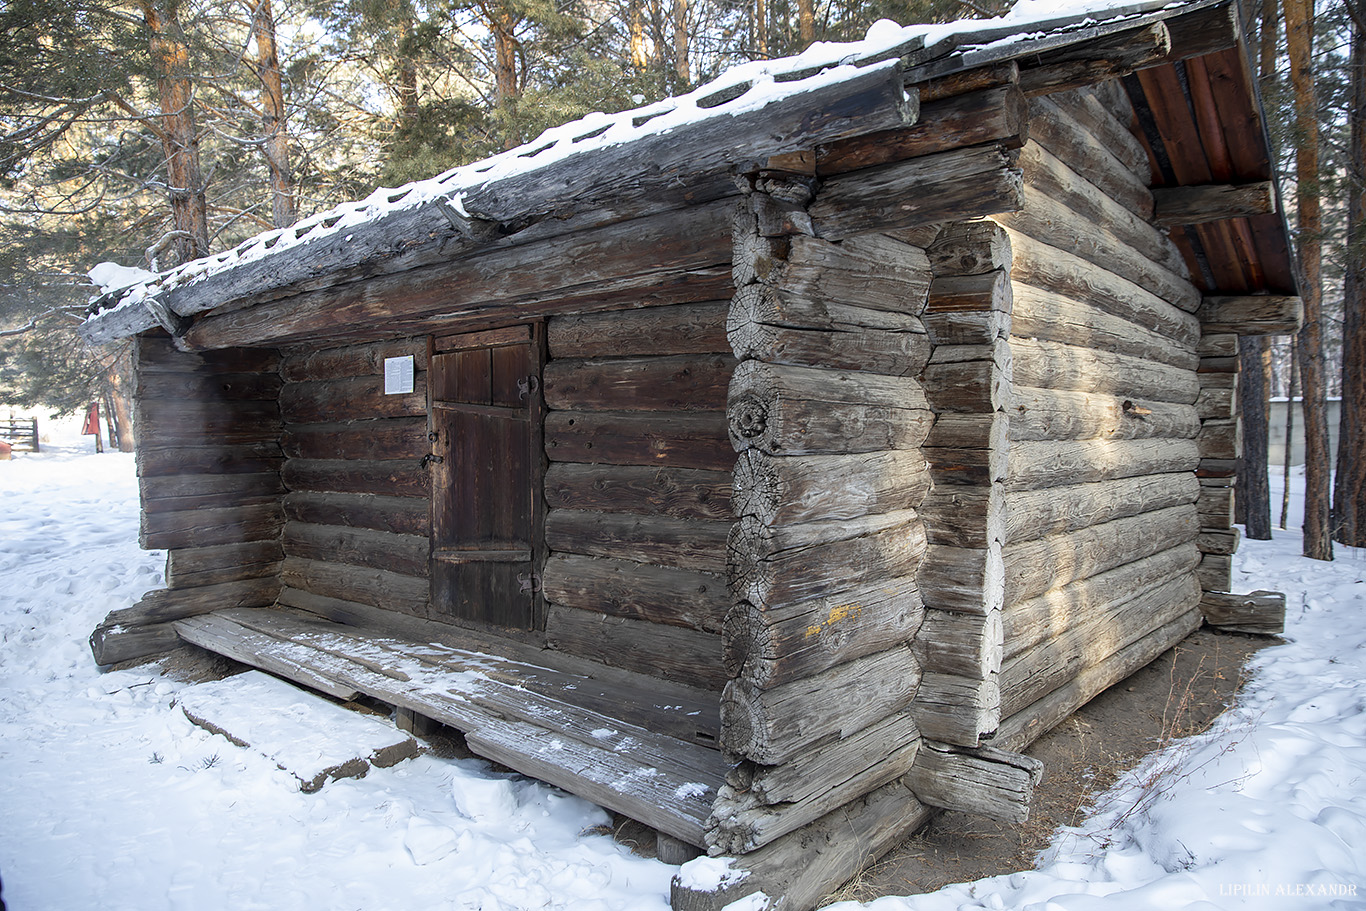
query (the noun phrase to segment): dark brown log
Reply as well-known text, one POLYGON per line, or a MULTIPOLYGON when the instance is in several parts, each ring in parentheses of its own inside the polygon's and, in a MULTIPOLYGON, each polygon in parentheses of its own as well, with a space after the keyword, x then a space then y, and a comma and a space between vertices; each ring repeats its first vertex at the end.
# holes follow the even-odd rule
POLYGON ((137 337, 137 369, 144 374, 168 373, 221 374, 275 374, 279 372, 282 360, 279 352, 273 349, 255 348, 244 348, 213 352, 189 352, 178 349, 171 338, 164 334, 145 334, 137 337))
POLYGON ((282 388, 282 379, 275 373, 215 373, 206 371, 192 373, 138 373, 135 388, 135 395, 140 399, 170 399, 182 402, 193 401, 217 405, 229 402, 274 401, 282 388))
POLYGON ((728 437, 726 416, 721 413, 686 414, 637 412, 633 413, 561 412, 547 413, 545 425, 546 453, 551 461, 646 466, 650 465, 711 470, 730 470, 734 462, 734 451, 728 437))
POLYGON ((430 474, 415 460, 391 461, 302 460, 292 459, 285 462, 282 472, 284 483, 290 491, 298 490, 350 494, 376 494, 388 496, 427 498, 430 487, 430 474))
POLYGON ((151 513, 209 508, 257 505, 277 501, 285 492, 278 471, 228 475, 196 474, 159 476, 141 479, 139 483, 144 513, 151 513))
POLYGON ((1217 629, 1261 635, 1281 635, 1284 631, 1286 600, 1284 593, 1264 591, 1257 591, 1241 595, 1212 592, 1205 592, 1200 603, 1200 608, 1206 622, 1217 629))
POLYGON ((1008 315, 1012 307, 1012 291, 1008 270, 998 269, 989 272, 967 275, 951 275, 937 276, 931 285, 926 305, 925 314, 926 319, 933 315, 944 313, 995 311, 1008 315))
POLYGON ((838 304, 828 304, 783 293, 765 284, 754 284, 741 288, 733 298, 727 322, 728 342, 738 358, 754 358, 772 363, 855 370, 898 376, 915 376, 929 359, 930 341, 918 317, 838 304))
POLYGON ((278 471, 283 459, 277 442, 212 446, 186 446, 169 449, 139 449, 136 456, 138 476, 144 478, 189 474, 249 474, 278 471))
POLYGON ((279 541, 271 540, 190 548, 171 549, 168 555, 166 573, 166 586, 171 589, 183 589, 276 575, 284 555, 279 541))
POLYGON ((1111 440, 1131 440, 1161 438, 1192 439, 1199 433, 1198 398, 1196 407, 1093 392, 1046 389, 1017 383, 1012 389, 1009 427, 1012 440, 1027 441, 1098 439, 1111 440))
POLYGON ((273 401, 219 403, 191 400, 149 398, 136 401, 139 446, 146 448, 179 447, 187 441, 220 444, 271 442, 279 438, 282 426, 278 404, 273 401))
POLYGON ((1302 299, 1295 296, 1251 295, 1247 296, 1216 296, 1204 298, 1198 312, 1203 330, 1208 333, 1236 333, 1240 335, 1277 335, 1297 332, 1304 320, 1302 299))
POLYGON ((143 549, 186 548, 277 539, 285 520, 279 502, 267 502, 258 505, 216 508, 202 508, 185 511, 143 513, 140 524, 139 541, 143 549))
POLYGON ((382 420, 361 420, 342 423, 304 424, 290 425, 281 440, 281 446, 286 456, 297 459, 393 460, 419 459, 430 449, 426 417, 413 417, 382 420))
POLYGON ((998 144, 945 152, 838 176, 825 183, 809 210, 819 236, 832 240, 872 231, 883 231, 1018 210, 1022 205, 1022 182, 1014 153, 1005 145, 998 144))
POLYGON ((1035 97, 1030 102, 1030 139, 1080 173, 1100 191, 1142 219, 1150 219, 1154 208, 1154 195, 1148 188, 1148 180, 1125 163, 1072 115, 1072 106, 1054 97, 1035 97))
POLYGON ((984 680, 937 673, 925 673, 910 710, 925 738, 966 747, 977 747, 997 730, 1000 720, 1001 695, 995 674, 984 680))
POLYGON ((745 600, 734 605, 724 619, 725 667, 730 677, 742 679, 756 688, 767 688, 811 676, 836 665, 908 642, 920 626, 925 610, 913 578, 886 579, 856 589, 800 603, 761 610, 745 600))
POLYGON ((651 411, 690 412, 720 410, 725 407, 726 391, 736 361, 731 356, 715 354, 640 358, 613 358, 551 361, 544 369, 544 390, 547 407, 559 410, 595 411, 651 411))
POLYGON ((429 570, 430 543, 427 537, 345 527, 290 522, 285 527, 282 540, 286 555, 320 561, 387 570, 414 577, 425 577, 429 570))
POLYGON ((1014 490, 1005 497, 1002 543, 1018 543, 1051 534, 1075 530, 1113 520, 1173 506, 1189 504, 1197 497, 1200 488, 1197 480, 1189 470, 1162 474, 1160 470, 1121 479, 1047 487, 1032 491, 1014 490))
POLYGON ((1154 223, 1163 227, 1191 225, 1240 217, 1275 213, 1278 209, 1277 196, 1274 185, 1270 180, 1246 184, 1225 184, 1156 188, 1152 193, 1155 202, 1154 223))
POLYGON ((732 602, 723 577, 689 570, 651 565, 625 560, 556 553, 548 559, 543 572, 543 591, 547 601, 564 607, 719 633, 732 602))
POLYGON ((915 694, 921 678, 918 664, 908 648, 898 647, 834 667, 826 672, 769 689, 756 688, 735 679, 726 685, 722 700, 722 740, 726 750, 765 765, 785 762, 804 750, 829 739, 846 737, 905 708, 915 694))
MULTIPOLYGON (((961 462, 947 463, 943 471, 932 470, 931 475, 936 477, 934 487, 919 508, 930 544, 959 548, 982 549, 1002 540, 1004 533, 1003 493, 999 484, 989 483, 990 473, 986 468, 968 482, 961 462)), ((1004 461, 1004 450, 997 450, 1000 460, 1004 461)))
POLYGON ((1165 23, 1155 22, 1135 29, 1094 39, 1064 50, 1043 56, 1043 62, 1034 66, 1021 66, 1020 87, 1027 95, 1034 96, 1087 86, 1164 62, 1172 48, 1172 38, 1165 23))
POLYGON ((1198 396, 1200 385, 1194 372, 1119 353, 1099 352, 1089 348, 1053 342, 1015 337, 1011 341, 1015 381, 1025 386, 1101 393, 1135 399, 1150 399, 1175 404, 1192 405, 1198 396))
POLYGON ((1045 764, 1034 758, 989 747, 969 749, 930 741, 923 744, 907 782, 922 801, 930 805, 1018 824, 1027 821, 1035 788, 1042 779, 1045 764))
POLYGON ((639 673, 709 690, 720 691, 727 680, 721 661, 722 646, 719 636, 677 626, 666 625, 551 605, 547 610, 546 641, 549 648, 639 673))
POLYGON ((727 414, 732 444, 739 450, 755 448, 772 453, 801 454, 827 452, 861 452, 918 447, 928 431, 932 418, 919 383, 913 379, 747 361, 737 366, 730 385, 727 414))
POLYGON ((429 600, 429 580, 383 570, 351 566, 296 557, 287 557, 281 569, 280 581, 285 587, 315 595, 363 604, 420 617, 425 616, 429 600))
POLYGON ((752 517, 766 525, 855 518, 918 506, 930 488, 930 477, 924 457, 913 451, 892 451, 843 456, 772 456, 753 449, 741 453, 735 469, 734 514, 752 517))
POLYGON ((1239 459, 1242 450, 1240 422, 1235 418, 1225 420, 1207 420, 1203 422, 1197 440, 1199 453, 1202 458, 1217 459, 1239 459))
POLYGON ((382 376, 365 376, 335 380, 289 383, 280 391, 280 407, 285 421, 294 424, 425 416, 427 408, 426 374, 420 374, 415 377, 413 393, 386 395, 382 376))
POLYGON ((1014 84, 1018 82, 1019 70, 1017 62, 1011 61, 970 68, 914 84, 920 94, 923 112, 928 103, 957 95, 1002 85, 1014 84))
POLYGON ((858 519, 769 527, 752 518, 744 518, 732 527, 726 547, 726 575, 734 598, 747 601, 762 611, 863 586, 884 579, 914 575, 925 552, 926 540, 922 522, 913 509, 858 519))
POLYGON ((928 610, 924 623, 912 646, 925 672, 949 674, 977 680, 986 680, 999 671, 1003 654, 1001 610, 990 610, 984 616, 952 611, 928 610))
POLYGON ((290 493, 284 500, 285 514, 292 521, 322 525, 345 526, 404 535, 428 535, 430 531, 430 508, 425 499, 413 497, 395 497, 375 495, 302 492, 290 493))
POLYGON ((557 462, 551 465, 545 477, 545 496, 547 507, 568 508, 687 518, 727 520, 732 516, 732 473, 660 466, 604 466, 557 462))
POLYGON ((419 373, 427 371, 428 347, 425 339, 402 339, 341 347, 296 349, 288 352, 283 360, 280 372, 287 381, 294 382, 333 380, 365 376, 383 376, 386 358, 410 356, 414 357, 414 370, 419 373))
POLYGON ((1092 576, 1073 582, 1008 608, 1003 613, 1005 656, 1010 657, 1057 636, 1095 616, 1139 597, 1156 605, 1171 599, 1171 585, 1181 585, 1199 564, 1201 556, 1193 542, 1188 542, 1092 576))
POLYGON ((983 274, 1000 270, 1009 270, 1012 259, 1011 241, 1007 232, 992 220, 976 221, 956 221, 942 227, 934 241, 925 249, 935 278, 983 274))
POLYGON ((724 330, 727 308, 725 300, 672 306, 553 317, 547 321, 546 328, 549 355, 552 359, 729 353, 724 330))
POLYGON ((1017 336, 1071 344, 1137 357, 1186 370, 1195 370, 1201 362, 1192 343, 1185 343, 1136 324, 1127 316, 1122 318, 1095 307, 1090 298, 1078 298, 1017 282, 1013 289, 1012 333, 1017 336))
POLYGON ((618 514, 575 509, 554 509, 547 514, 545 533, 547 546, 553 551, 612 558, 719 574, 725 571, 727 538, 732 522, 642 515, 618 514))
POLYGON ((1176 472, 1193 472, 1200 460, 1198 443, 1191 440, 1148 439, 1115 441, 1096 439, 1078 441, 1013 443, 1010 449, 1008 475, 1005 485, 1007 491, 1030 490, 1082 483, 1106 481, 1176 472))

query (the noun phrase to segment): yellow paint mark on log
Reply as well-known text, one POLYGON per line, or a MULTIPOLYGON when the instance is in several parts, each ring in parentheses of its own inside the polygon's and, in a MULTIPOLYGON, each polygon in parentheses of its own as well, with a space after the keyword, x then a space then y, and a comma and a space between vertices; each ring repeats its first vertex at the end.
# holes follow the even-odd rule
POLYGON ((856 617, 863 609, 861 604, 853 603, 835 606, 831 609, 826 619, 821 623, 810 625, 806 629, 804 637, 808 639, 818 636, 826 629, 846 620, 856 617))

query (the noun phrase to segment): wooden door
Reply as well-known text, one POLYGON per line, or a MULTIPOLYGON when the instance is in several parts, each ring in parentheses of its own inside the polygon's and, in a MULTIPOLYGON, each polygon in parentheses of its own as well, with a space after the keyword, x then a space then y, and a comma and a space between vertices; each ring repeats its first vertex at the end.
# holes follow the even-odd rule
POLYGON ((540 623, 539 572, 543 560, 538 529, 543 468, 540 393, 541 342, 539 328, 527 325, 434 339, 429 376, 433 482, 432 515, 432 606, 435 618, 488 623, 512 629, 536 629, 540 623))

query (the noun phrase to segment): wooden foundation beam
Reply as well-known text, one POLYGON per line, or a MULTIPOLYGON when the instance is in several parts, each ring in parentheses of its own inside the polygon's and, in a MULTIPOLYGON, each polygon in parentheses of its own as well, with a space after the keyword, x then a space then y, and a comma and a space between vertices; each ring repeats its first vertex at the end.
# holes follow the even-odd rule
POLYGON ((1284 593, 1261 590, 1242 595, 1205 591, 1199 606, 1207 624, 1221 630, 1262 635, 1281 635, 1284 631, 1286 600, 1284 593))

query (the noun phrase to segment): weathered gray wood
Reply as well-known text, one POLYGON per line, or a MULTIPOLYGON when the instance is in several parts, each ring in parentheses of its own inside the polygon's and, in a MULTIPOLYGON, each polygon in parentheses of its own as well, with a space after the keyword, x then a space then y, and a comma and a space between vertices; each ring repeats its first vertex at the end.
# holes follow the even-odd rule
POLYGON ((1185 187, 1167 187, 1154 189, 1152 194, 1155 204, 1154 223, 1163 227, 1200 224, 1208 222, 1273 213, 1278 210, 1277 195, 1274 185, 1270 180, 1245 184, 1219 184, 1185 187))
POLYGON ((285 520, 280 504, 276 502, 240 507, 204 508, 184 511, 143 513, 140 520, 139 541, 143 549, 186 548, 278 539, 285 520))
POLYGON ((403 534, 339 526, 291 522, 285 526, 282 541, 286 555, 326 562, 387 570, 414 577, 425 577, 429 572, 430 542, 426 536, 403 534))
POLYGON ((1148 188, 1148 181, 1122 160, 1072 114, 1073 106, 1055 96, 1031 98, 1029 139, 1037 143, 1059 160, 1065 162, 1078 171, 1101 192, 1141 218, 1148 219, 1153 214, 1154 195, 1148 188))
POLYGON ((201 474, 168 475, 139 480, 139 487, 144 511, 149 513, 223 507, 255 505, 272 502, 285 494, 279 471, 227 475, 201 474))
POLYGON ((362 420, 343 423, 297 424, 289 426, 280 441, 282 450, 289 458, 318 459, 376 460, 420 459, 430 448, 426 417, 405 417, 379 420, 362 420))
POLYGON ((1119 34, 1103 36, 1049 55, 1038 66, 1021 66, 1020 87, 1029 97, 1092 85, 1097 82, 1125 75, 1135 70, 1165 62, 1172 48, 1172 37, 1165 23, 1155 22, 1119 34))
POLYGON ((1012 259, 1011 239, 1004 228, 989 220, 975 221, 954 221, 942 227, 935 239, 925 250, 935 278, 983 274, 1000 270, 1009 270, 1012 259))
POLYGON ((1215 592, 1228 592, 1231 587, 1232 565, 1232 559, 1230 555, 1212 554, 1203 554, 1199 565, 1196 570, 1203 590, 1215 592))
POLYGON ((252 578, 275 575, 283 558, 283 551, 278 540, 238 543, 195 548, 172 549, 167 555, 166 582, 168 588, 176 589, 197 587, 252 578))
POLYGON ((723 667, 721 636, 687 628, 550 605, 546 617, 546 643, 549 648, 630 671, 705 689, 720 691, 728 679, 723 667))
POLYGON ((937 415, 935 423, 924 445, 924 449, 978 449, 1003 450, 1007 448, 1011 437, 1010 416, 1001 412, 967 413, 943 412, 937 415))
POLYGON ((1013 291, 1012 333, 1018 336, 1061 342, 1129 355, 1188 370, 1195 370, 1200 364, 1192 342, 1180 341, 1095 307, 1090 299, 1074 297, 1016 281, 1013 291))
MULTIPOLYGON (((931 277, 928 259, 920 247, 879 233, 847 238, 837 243, 822 238, 798 236, 789 239, 781 257, 755 261, 754 278, 786 294, 827 303, 838 303, 894 313, 916 314, 923 305, 931 277)), ((736 281, 739 288, 749 282, 736 281)))
POLYGON ((312 491, 321 493, 382 495, 396 497, 427 498, 431 484, 429 472, 420 466, 418 460, 380 461, 314 460, 292 459, 285 462, 281 472, 284 483, 291 491, 312 491))
POLYGON ((1150 399, 1176 404, 1192 405, 1198 396, 1200 385, 1194 371, 1177 368, 1124 354, 1101 352, 1083 347, 1054 342, 1014 337, 1010 343, 1014 358, 1014 379, 1022 385, 1087 392, 1097 392, 1129 398, 1150 399))
POLYGON ((977 360, 932 364, 926 367, 920 378, 926 396, 936 412, 962 412, 976 414, 993 412, 1010 406, 1010 375, 991 360, 977 360))
POLYGON ((286 587, 316 595, 359 603, 421 617, 425 616, 430 596, 428 580, 385 570, 352 566, 288 556, 281 567, 280 582, 286 587))
POLYGON ((545 534, 547 546, 553 551, 606 557, 717 574, 725 572, 727 539, 732 523, 728 521, 677 518, 670 516, 633 515, 574 509, 552 509, 546 516, 545 534))
POLYGON ((1199 606, 1207 624, 1218 629, 1261 635, 1281 635, 1284 631, 1286 598, 1284 593, 1258 590, 1248 594, 1232 594, 1217 592, 1204 592, 1199 606))
POLYGON ((157 655, 175 649, 180 642, 172 622, 163 622, 129 627, 119 624, 98 626, 90 635, 89 642, 95 664, 102 666, 114 665, 118 663, 157 655))
POLYGON ((404 535, 428 535, 430 528, 430 507, 424 498, 324 492, 296 491, 284 497, 285 514, 290 521, 322 525, 345 526, 404 535))
POLYGON ((1197 441, 1199 453, 1202 458, 1217 459, 1237 459, 1241 456, 1242 446, 1241 423, 1236 417, 1222 420, 1204 420, 1197 441))
POLYGON ((929 739, 966 747, 977 747, 997 730, 1000 720, 1001 694, 996 674, 981 680, 948 674, 926 673, 910 709, 923 736, 929 739))
POLYGON ((1200 420, 1196 406, 1155 401, 1134 396, 1107 394, 1098 392, 1041 388, 1018 382, 1013 385, 1009 427, 1012 441, 1050 441, 1095 439, 1108 440, 1133 440, 1159 438, 1194 439, 1199 432, 1200 420))
POLYGON ((297 348, 286 352, 280 366, 280 372, 286 381, 297 382, 331 380, 363 376, 383 376, 386 358, 413 356, 415 372, 425 372, 428 365, 428 350, 425 338, 377 342, 343 347, 313 347, 297 348))
POLYGON ((1010 328, 1010 318, 1008 314, 998 311, 957 311, 928 312, 921 316, 933 345, 990 345, 1009 336, 1010 328))
POLYGON ((703 852, 699 846, 695 846, 676 838, 661 830, 656 830, 656 859, 667 865, 680 865, 700 856, 703 852))
POLYGON ((789 525, 767 526, 752 518, 743 518, 731 528, 726 547, 726 576, 732 593, 737 600, 746 600, 761 610, 833 594, 880 580, 914 575, 926 550, 924 526, 916 512, 910 509, 850 520, 840 520, 789 525))
POLYGON ((984 449, 974 447, 962 449, 934 448, 926 446, 921 451, 931 464, 931 473, 937 488, 944 488, 943 493, 948 496, 950 487, 956 488, 965 486, 980 487, 1001 482, 1008 474, 1008 448, 984 449))
POLYGON ((209 612, 205 615, 176 621, 173 626, 180 639, 213 652, 256 667, 344 701, 354 700, 360 693, 353 687, 339 683, 282 653, 271 637, 209 612))
POLYGON ((546 364, 543 378, 545 402, 549 408, 582 411, 653 411, 690 412, 718 410, 725 406, 726 392, 735 361, 730 355, 714 354, 635 358, 562 359, 546 364))
POLYGON ((734 605, 725 617, 724 656, 727 673, 734 678, 742 678, 755 687, 771 687, 812 675, 849 660, 869 655, 909 641, 920 627, 925 609, 913 578, 905 577, 885 580, 817 599, 761 610, 745 600, 734 605))
POLYGON ((923 744, 907 781, 920 800, 930 805, 1020 824, 1027 821, 1034 790, 1043 777, 1044 764, 1035 758, 990 747, 966 748, 929 741, 923 744))
POLYGON ((723 577, 690 570, 646 564, 625 560, 556 553, 546 561, 543 573, 543 592, 547 601, 566 607, 719 633, 732 602, 723 577))
POLYGON ((1142 177, 1148 177, 1151 171, 1148 156, 1142 144, 1127 127, 1133 110, 1118 83, 1113 81, 1105 84, 1057 93, 1050 98, 1061 105, 1080 126, 1095 136, 1098 142, 1120 161, 1124 167, 1142 177), (1103 104, 1097 97, 1097 92, 1106 92, 1107 85, 1116 91, 1107 93, 1122 96, 1122 105, 1126 110, 1122 117, 1111 110, 1111 105, 1103 104))
POLYGON ((545 325, 550 358, 583 358, 722 353, 729 351, 724 332, 727 304, 724 300, 670 306, 551 317, 545 325))
POLYGON ((990 311, 1009 313, 1012 307, 1012 293, 1009 271, 1003 268, 981 273, 937 275, 930 288, 925 307, 926 318, 933 314, 990 311))
POLYGON ((1156 439, 1116 440, 1094 439, 1090 440, 1051 442, 1014 442, 1009 450, 1009 468, 1005 486, 1007 491, 1027 490, 1073 484, 1115 480, 1146 475, 1194 471, 1201 459, 1197 441, 1156 439))
POLYGON ((1203 384, 1195 406, 1200 419, 1227 419, 1233 416, 1237 405, 1237 399, 1236 388, 1223 388, 1207 387, 1203 384))
POLYGON ((732 474, 727 471, 710 471, 662 466, 604 466, 557 462, 550 465, 545 477, 545 503, 552 508, 572 508, 701 519, 729 519, 732 514, 732 474))
POLYGON ((799 454, 830 452, 859 452, 916 448, 923 440, 933 420, 919 382, 910 378, 864 374, 807 367, 773 365, 746 360, 737 366, 731 381, 727 413, 732 443, 737 450, 755 448, 772 453, 799 454))
POLYGON ((1238 335, 1231 333, 1202 333, 1197 351, 1203 357, 1236 357, 1238 353, 1238 335))
POLYGON ((739 290, 732 301, 726 327, 729 343, 738 358, 753 358, 773 363, 856 370, 899 376, 915 376, 929 359, 930 343, 921 321, 913 316, 817 301, 785 294, 765 284, 752 284, 739 290))
POLYGON ((136 605, 111 611, 100 624, 104 627, 121 626, 127 627, 142 626, 190 617, 220 609, 239 607, 251 608, 273 604, 280 589, 280 582, 274 576, 228 582, 188 589, 160 589, 147 592, 136 605))
POLYGON ((984 549, 1004 539, 1003 493, 999 484, 987 483, 984 476, 971 483, 957 483, 953 477, 959 464, 948 465, 948 478, 934 470, 930 473, 936 476, 934 488, 918 509, 926 526, 927 538, 931 545, 945 545, 955 548, 984 549))
POLYGON ((726 415, 720 412, 712 413, 628 412, 604 413, 556 411, 546 415, 545 426, 546 454, 550 461, 687 468, 729 472, 734 462, 734 451, 729 440, 726 415))
POLYGON ((149 478, 188 474, 252 474, 277 472, 284 458, 276 441, 241 444, 213 445, 194 445, 206 442, 199 438, 185 440, 178 446, 139 448, 134 456, 139 478, 149 478))
POLYGON ((819 237, 836 240, 857 234, 981 216, 1020 209, 1022 183, 1014 151, 1003 145, 986 145, 970 149, 949 151, 841 175, 824 184, 809 210, 819 237))
POLYGON ((776 456, 753 449, 742 452, 735 466, 733 508, 735 516, 751 516, 766 525, 849 519, 918 506, 930 489, 931 480, 925 458, 915 451, 898 450, 851 455, 776 456))
POLYGON ((905 707, 915 694, 921 678, 918 664, 908 648, 899 647, 852 661, 810 677, 768 689, 752 687, 742 680, 729 681, 722 696, 722 738, 725 749, 762 764, 772 765, 787 761, 805 749, 830 738, 842 738, 886 718, 905 707))
POLYGON ((940 610, 927 610, 924 623, 911 646, 926 673, 950 674, 983 681, 999 671, 1003 653, 1003 631, 1001 610, 993 609, 982 615, 940 610))
POLYGON ((1175 591, 1184 591, 1202 556, 1191 541, 1069 584, 1007 608, 1003 614, 1005 655, 1011 657, 1051 639, 1097 615, 1123 607, 1129 601, 1139 599, 1156 606, 1171 600, 1175 591))
POLYGON ((1119 519, 1086 528, 1007 546, 1002 554, 1005 564, 1005 602, 1008 607, 1073 581, 1091 576, 1194 539, 1198 532, 1198 519, 1194 505, 1190 504, 1119 519))
POLYGON ((1249 295, 1245 296, 1212 296, 1204 298, 1198 312, 1204 331, 1212 333, 1236 333, 1243 336, 1287 334, 1297 332, 1303 321, 1303 304, 1299 296, 1249 295))
POLYGON ((936 544, 928 547, 917 578, 922 595, 928 608, 963 612, 983 616, 1002 607, 1004 571, 1000 546, 976 548, 936 544))
POLYGON ((1202 527, 1197 539, 1197 546, 1202 553, 1209 554, 1235 554, 1242 535, 1237 527, 1214 529, 1202 527))
POLYGON ((1232 525, 1234 496, 1232 487, 1213 488, 1201 486, 1197 502, 1197 507, 1203 528, 1224 528, 1232 525))
POLYGON ((1002 542, 1007 544, 1023 542, 1052 534, 1084 528, 1117 519, 1193 502, 1200 490, 1198 481, 1190 471, 1159 471, 1111 480, 1046 487, 1031 491, 1013 489, 1005 499, 1002 523, 1002 542))

